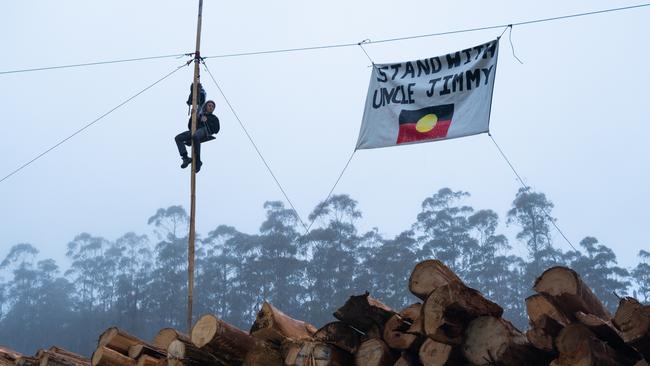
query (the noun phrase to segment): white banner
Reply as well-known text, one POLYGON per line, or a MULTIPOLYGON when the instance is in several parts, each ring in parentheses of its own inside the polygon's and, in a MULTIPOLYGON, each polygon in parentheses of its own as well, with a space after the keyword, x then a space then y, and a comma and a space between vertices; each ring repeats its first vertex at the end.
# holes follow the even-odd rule
POLYGON ((366 149, 425 142, 454 138, 488 132, 491 103, 498 55, 498 39, 487 43, 442 56, 394 64, 374 64, 362 122, 356 149, 366 149))

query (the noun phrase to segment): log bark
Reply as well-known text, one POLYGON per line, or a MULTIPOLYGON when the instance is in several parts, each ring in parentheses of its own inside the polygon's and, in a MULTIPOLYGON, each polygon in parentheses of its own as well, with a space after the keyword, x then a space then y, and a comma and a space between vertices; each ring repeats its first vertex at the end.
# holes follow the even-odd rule
POLYGON ((423 366, 417 354, 409 351, 402 351, 401 355, 400 356, 394 364, 393 366, 423 366))
POLYGON ((156 335, 153 340, 152 344, 155 348, 160 349, 166 351, 171 342, 177 339, 187 342, 191 342, 190 337, 172 328, 162 328, 156 335))
POLYGON ((620 332, 614 326, 611 321, 605 321, 593 315, 580 312, 576 312, 576 317, 580 323, 586 327, 596 335, 600 340, 605 341, 608 345, 612 347, 629 359, 634 360, 641 360, 643 357, 637 350, 625 343, 620 332))
POLYGON ((384 327, 383 338, 387 345, 391 348, 401 350, 405 350, 410 348, 418 338, 418 336, 412 333, 408 333, 408 329, 412 326, 412 322, 398 314, 394 314, 386 323, 384 327))
POLYGON ((334 345, 352 354, 356 352, 361 342, 362 333, 345 323, 339 321, 329 323, 317 330, 313 337, 315 340, 334 345))
POLYGON ((242 366, 283 366, 284 362, 281 352, 276 345, 261 341, 257 341, 254 348, 247 354, 242 366))
POLYGON ((362 343, 354 357, 354 364, 357 366, 392 366, 395 362, 397 358, 391 352, 388 346, 382 340, 374 338, 366 341, 362 343))
POLYGON ((337 310, 333 315, 338 319, 364 332, 369 333, 374 328, 378 328, 380 337, 383 332, 384 325, 395 312, 391 308, 370 296, 367 291, 364 295, 351 296, 342 307, 337 310))
POLYGON ((237 328, 227 323, 213 315, 203 315, 196 323, 192 329, 191 339, 194 344, 201 349, 211 354, 226 363, 242 363, 248 352, 255 346, 255 342, 252 336, 237 328))
POLYGON ((463 283, 461 279, 458 276, 439 260, 426 260, 419 263, 414 267, 409 279, 409 289, 414 295, 423 300, 425 300, 432 291, 441 286, 447 285, 451 283, 463 283))
POLYGON ((418 350, 419 359, 423 366, 462 366, 465 364, 460 353, 459 349, 450 345, 438 342, 429 338, 420 346, 419 352, 418 350))
POLYGON ((533 326, 537 326, 541 319, 546 318, 550 318, 560 325, 565 326, 571 322, 570 318, 560 309, 556 306, 551 297, 543 294, 535 294, 525 299, 527 313, 530 321, 533 326))
POLYGON ((302 340, 306 341, 311 340, 313 335, 317 330, 314 326, 308 323, 294 319, 285 314, 265 301, 262 306, 250 331, 251 335, 258 339, 278 344, 291 340, 297 341, 302 340))
POLYGON ((556 346, 559 352, 559 356, 550 364, 555 366, 584 365, 614 366, 615 365, 634 365, 639 360, 632 360, 627 357, 616 350, 603 341, 597 338, 595 334, 582 324, 576 323, 566 326, 560 333, 556 340, 556 346))
POLYGON ((61 351, 61 353, 57 353, 50 350, 39 350, 36 356, 39 361, 38 366, 90 366, 90 360, 82 357, 82 356, 66 351, 61 351))
POLYGON ((579 311, 595 315, 605 320, 611 320, 611 314, 607 311, 602 303, 593 293, 576 272, 566 267, 556 266, 545 271, 541 276, 536 279, 534 286, 535 291, 551 296, 555 304, 566 314, 574 314, 579 311))
POLYGON ((180 360, 185 365, 221 366, 225 364, 208 352, 197 347, 193 343, 178 339, 176 339, 170 343, 167 349, 167 358, 170 359, 180 360))
POLYGON ((136 366, 136 361, 120 352, 105 346, 99 346, 92 355, 91 360, 91 366, 136 366))
POLYGON ((292 346, 292 350, 288 352, 285 358, 284 363, 285 366, 346 366, 352 364, 352 355, 330 344, 319 342, 304 342, 300 344, 292 346))
POLYGON ((137 359, 143 355, 147 355, 159 359, 166 358, 167 356, 166 349, 160 349, 152 345, 148 344, 140 344, 129 347, 128 356, 134 359, 137 359))
POLYGON ((544 351, 556 354, 554 343, 554 339, 559 333, 564 326, 568 325, 571 321, 570 317, 557 307, 550 296, 543 294, 535 294, 525 299, 526 307, 531 327, 526 333, 526 337, 534 347, 544 351))
POLYGON ((650 306, 644 306, 635 299, 630 297, 626 297, 621 299, 613 320, 613 324, 621 331, 623 340, 629 345, 633 347, 643 354, 646 360, 650 360, 650 306))
POLYGON ((81 355, 67 350, 56 346, 52 346, 48 351, 49 351, 58 355, 79 360, 79 361, 84 362, 90 363, 90 359, 81 355))
POLYGON ((550 355, 531 346, 526 337, 509 322, 503 319, 490 316, 483 316, 475 319, 468 326, 463 346, 463 355, 471 364, 482 366, 497 364, 506 366, 525 365, 547 365, 550 360, 550 355))
POLYGON ((16 362, 16 360, 22 356, 22 354, 18 352, 8 348, 1 346, 0 347, 0 366, 15 366, 16 362))
POLYGON ((139 357, 136 362, 136 366, 164 366, 166 363, 166 358, 158 358, 148 355, 144 354, 139 357))
POLYGON ((38 366, 39 363, 37 358, 33 357, 25 356, 20 356, 20 357, 16 359, 16 366, 38 366))
POLYGON ((98 343, 98 348, 105 346, 119 352, 124 355, 128 355, 129 347, 139 344, 144 344, 146 342, 126 332, 115 327, 111 327, 106 330, 100 337, 98 343))
POLYGON ((479 292, 460 283, 455 282, 439 287, 430 293, 422 307, 423 327, 425 334, 429 337, 440 342, 453 344, 457 344, 461 342, 463 332, 471 320, 483 315, 488 315, 500 317, 504 310, 498 305, 484 298, 479 292))
POLYGON ((526 333, 526 337, 533 346, 543 351, 555 354, 557 353, 554 344, 554 340, 562 329, 563 329, 564 325, 560 325, 556 320, 542 314, 536 321, 536 324, 531 327, 526 333))

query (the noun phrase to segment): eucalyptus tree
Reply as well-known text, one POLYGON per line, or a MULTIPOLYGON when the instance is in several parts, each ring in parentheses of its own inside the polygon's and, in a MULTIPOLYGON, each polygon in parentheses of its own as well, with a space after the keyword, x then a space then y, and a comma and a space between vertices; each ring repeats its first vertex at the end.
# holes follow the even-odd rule
POLYGON ((563 259, 561 251, 553 247, 552 239, 551 228, 556 219, 551 216, 551 212, 554 206, 552 202, 547 199, 544 193, 533 192, 528 187, 519 189, 512 203, 512 207, 508 212, 507 224, 517 224, 521 230, 517 233, 516 238, 524 243, 528 250, 529 255, 524 278, 527 284, 532 287, 535 278, 548 268, 554 265, 563 264, 563 259))
POLYGON ((298 257, 297 239, 299 235, 297 230, 298 218, 294 210, 285 208, 282 202, 275 201, 264 203, 266 211, 266 218, 260 228, 260 254, 254 264, 258 269, 259 278, 258 283, 260 288, 264 294, 265 300, 268 300, 280 309, 291 314, 297 314, 300 310, 300 303, 306 291, 304 277, 305 261, 298 257))
POLYGON ((640 261, 637 265, 632 271, 632 275, 638 289, 637 296, 639 297, 639 301, 650 302, 650 252, 644 250, 640 250, 638 254, 640 261))
POLYGON ((474 212, 472 207, 458 204, 465 198, 469 197, 469 193, 461 191, 453 191, 448 188, 443 188, 423 201, 421 211, 417 216, 417 221, 414 225, 415 230, 419 234, 418 238, 421 248, 418 254, 420 259, 437 258, 457 272, 463 278, 472 264, 472 255, 478 248, 478 241, 470 235, 471 227, 467 218, 474 212))
POLYGON ((149 311, 151 318, 149 323, 151 328, 174 327, 183 329, 186 316, 187 280, 187 236, 189 224, 189 217, 184 209, 180 206, 171 206, 165 209, 158 209, 156 213, 148 219, 148 224, 153 225, 155 233, 159 240, 155 245, 155 255, 153 269, 151 273, 151 279, 148 283, 146 300, 144 305, 149 311))
POLYGON ((375 297, 395 309, 401 309, 412 303, 419 301, 408 291, 408 283, 411 271, 417 263, 416 240, 413 231, 408 230, 398 234, 394 239, 384 239, 374 230, 362 237, 362 243, 372 242, 376 245, 362 245, 362 251, 360 256, 359 273, 355 284, 359 293, 366 289, 375 297), (358 288, 364 284, 366 288, 358 288))
POLYGON ((114 323, 133 333, 140 334, 146 330, 146 315, 147 309, 143 309, 144 298, 146 289, 150 282, 153 263, 153 256, 147 236, 130 232, 123 235, 112 244, 106 254, 116 265, 116 284, 115 299, 111 313, 114 317, 114 323))
POLYGON ((579 273, 585 283, 591 288, 594 293, 605 305, 611 311, 615 311, 618 304, 618 299, 615 294, 626 294, 631 284, 629 281, 629 272, 622 267, 616 266, 617 262, 615 253, 609 248, 599 243, 597 239, 593 237, 586 237, 580 241, 580 246, 584 249, 585 253, 578 251, 571 251, 566 254, 568 265, 578 273, 579 273))
POLYGON ((354 287, 356 266, 359 262, 356 256, 356 249, 362 239, 357 235, 356 223, 362 216, 361 212, 357 207, 357 202, 347 195, 333 195, 329 199, 318 204, 309 216, 309 220, 317 222, 318 226, 301 239, 305 245, 302 249, 305 256, 310 259, 306 271, 308 294, 305 298, 305 308, 308 313, 308 318, 320 323, 332 320, 329 315, 345 302, 354 287))

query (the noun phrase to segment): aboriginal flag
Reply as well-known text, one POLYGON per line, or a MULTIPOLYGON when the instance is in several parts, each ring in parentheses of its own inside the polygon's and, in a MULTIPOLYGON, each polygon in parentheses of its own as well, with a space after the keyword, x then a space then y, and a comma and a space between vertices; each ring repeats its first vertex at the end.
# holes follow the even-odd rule
POLYGON ((416 141, 440 139, 445 138, 452 121, 454 110, 454 104, 444 104, 424 108, 416 110, 402 110, 399 115, 399 131, 396 143, 399 144, 412 142, 416 141))

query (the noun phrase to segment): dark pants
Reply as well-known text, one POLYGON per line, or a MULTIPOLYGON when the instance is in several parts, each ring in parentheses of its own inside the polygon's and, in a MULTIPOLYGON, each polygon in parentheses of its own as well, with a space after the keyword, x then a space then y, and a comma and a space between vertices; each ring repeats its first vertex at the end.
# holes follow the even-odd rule
POLYGON ((197 162, 200 161, 200 143, 208 140, 210 137, 206 128, 200 128, 195 131, 193 138, 190 131, 186 131, 179 134, 175 137, 175 141, 179 151, 181 157, 187 157, 188 153, 186 147, 186 143, 194 146, 194 152, 197 162))

